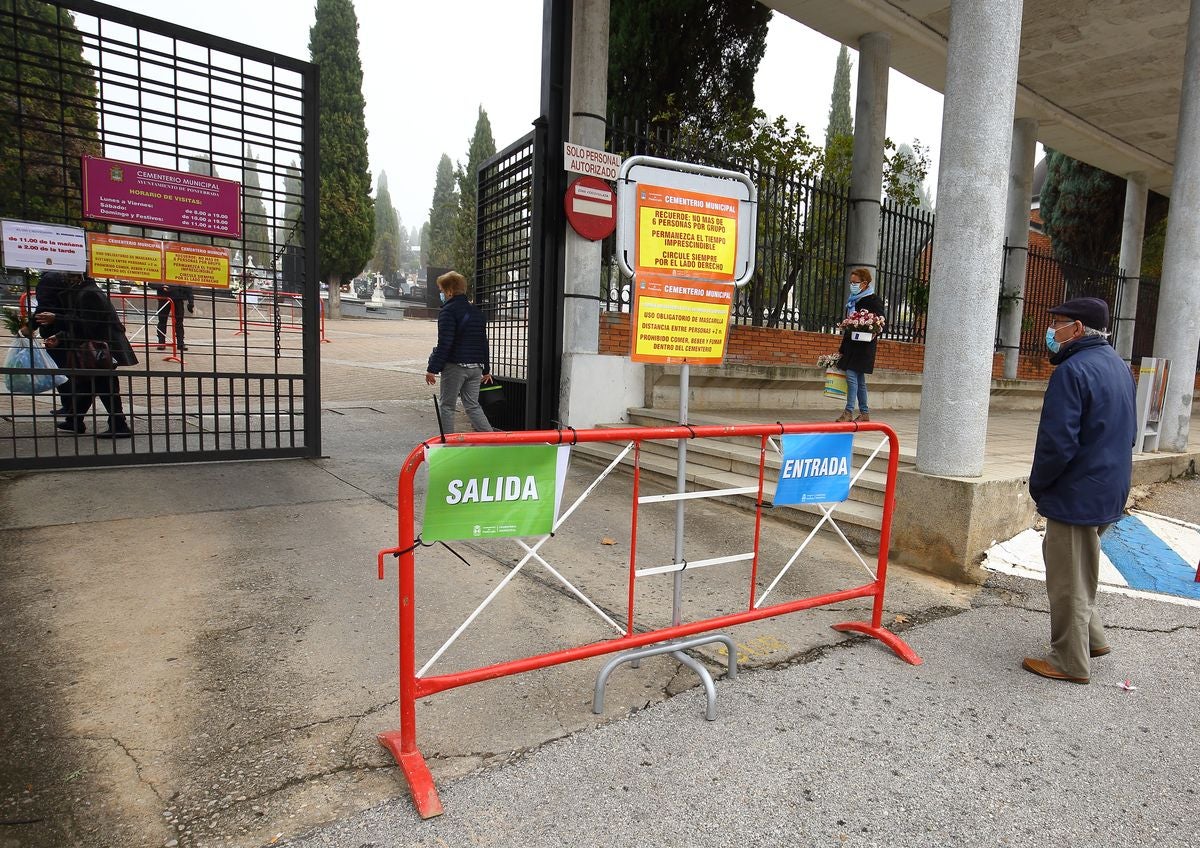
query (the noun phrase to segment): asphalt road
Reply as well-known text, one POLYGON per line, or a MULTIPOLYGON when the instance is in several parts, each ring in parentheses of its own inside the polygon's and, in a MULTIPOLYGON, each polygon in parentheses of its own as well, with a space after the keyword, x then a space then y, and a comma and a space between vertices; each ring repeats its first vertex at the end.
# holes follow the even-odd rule
POLYGON ((1021 655, 1040 652, 1049 625, 1040 585, 1000 577, 981 595, 977 608, 912 629, 905 635, 926 661, 921 667, 907 666, 872 642, 832 648, 815 661, 751 673, 719 685, 720 715, 713 724, 702 720, 702 694, 692 690, 627 719, 554 742, 518 761, 485 769, 441 788, 446 815, 423 823, 403 797, 288 843, 293 848, 381 848, 385 846, 738 846, 757 845, 908 846, 1147 845, 1196 846, 1194 765, 1200 755, 1200 701, 1195 658, 1200 651, 1200 619, 1194 609, 1104 596, 1114 653, 1094 664, 1092 684, 1085 686, 1043 680, 1019 669, 1021 655), (1120 687, 1128 677, 1137 690, 1120 687))

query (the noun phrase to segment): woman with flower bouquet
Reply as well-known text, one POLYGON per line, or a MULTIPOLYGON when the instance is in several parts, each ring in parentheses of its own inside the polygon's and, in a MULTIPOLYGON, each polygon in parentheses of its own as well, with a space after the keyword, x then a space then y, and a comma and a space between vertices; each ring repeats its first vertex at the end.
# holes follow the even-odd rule
POLYGON ((873 372, 878 338, 884 326, 884 305, 882 299, 876 294, 871 273, 868 268, 857 268, 850 273, 850 296, 846 304, 846 318, 840 323, 843 333, 840 349, 840 367, 845 371, 847 384, 846 407, 836 422, 870 421, 867 392, 866 375, 873 372), (857 399, 859 415, 854 418, 854 405, 857 399))

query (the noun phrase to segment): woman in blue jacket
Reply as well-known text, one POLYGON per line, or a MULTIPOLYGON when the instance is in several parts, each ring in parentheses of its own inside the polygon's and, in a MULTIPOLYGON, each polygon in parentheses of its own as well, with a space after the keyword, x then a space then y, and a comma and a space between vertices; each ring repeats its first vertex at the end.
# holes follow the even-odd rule
POLYGON ((436 385, 438 373, 442 375, 439 402, 444 428, 454 431, 456 403, 460 397, 474 431, 490 431, 494 429, 488 421, 479 403, 480 384, 491 384, 489 347, 486 332, 486 322, 481 310, 469 301, 466 295, 467 283, 462 275, 452 271, 438 277, 437 282, 443 304, 438 316, 438 341, 429 358, 426 377, 427 384, 436 385))

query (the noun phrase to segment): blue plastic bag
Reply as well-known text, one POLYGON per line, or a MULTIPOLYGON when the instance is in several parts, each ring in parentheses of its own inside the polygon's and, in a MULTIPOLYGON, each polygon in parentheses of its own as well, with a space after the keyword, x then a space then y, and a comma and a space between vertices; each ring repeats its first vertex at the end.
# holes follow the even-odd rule
POLYGON ((29 340, 18 337, 11 342, 4 363, 4 385, 7 391, 13 394, 26 394, 31 395, 45 393, 67 381, 66 375, 59 373, 30 373, 30 369, 57 370, 57 365, 48 355, 41 340, 37 338, 29 340))

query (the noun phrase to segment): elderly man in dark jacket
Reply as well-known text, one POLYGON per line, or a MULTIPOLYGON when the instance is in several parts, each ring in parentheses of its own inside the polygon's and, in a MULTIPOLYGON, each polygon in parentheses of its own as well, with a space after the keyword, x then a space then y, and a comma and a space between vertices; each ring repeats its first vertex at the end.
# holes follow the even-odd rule
POLYGON ((1131 485, 1132 447, 1136 437, 1135 386, 1129 369, 1107 340, 1109 306, 1098 298, 1075 298, 1049 311, 1054 317, 1045 337, 1054 370, 1045 393, 1029 484, 1030 493, 1047 522, 1043 547, 1051 620, 1051 649, 1048 659, 1025 658, 1022 666, 1031 672, 1052 679, 1088 684, 1090 676, 1089 659, 1109 654, 1110 649, 1095 605, 1100 559, 1100 536, 1122 516, 1131 485))
POLYGON ((439 372, 442 376, 439 404, 444 428, 454 429, 456 402, 460 398, 473 428, 477 431, 493 431, 479 403, 480 383, 491 383, 489 346, 486 331, 486 321, 480 309, 470 302, 466 295, 466 279, 456 272, 451 271, 436 279, 443 305, 438 316, 438 343, 430 355, 427 367, 426 383, 435 385, 439 372))

